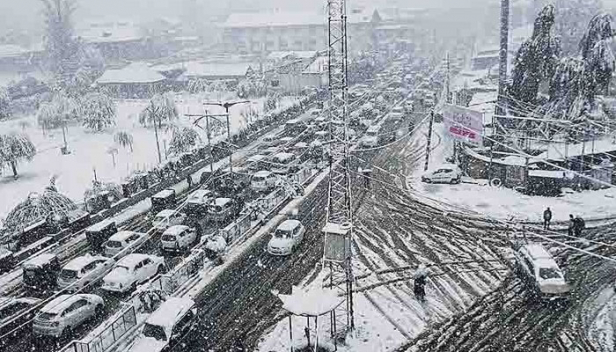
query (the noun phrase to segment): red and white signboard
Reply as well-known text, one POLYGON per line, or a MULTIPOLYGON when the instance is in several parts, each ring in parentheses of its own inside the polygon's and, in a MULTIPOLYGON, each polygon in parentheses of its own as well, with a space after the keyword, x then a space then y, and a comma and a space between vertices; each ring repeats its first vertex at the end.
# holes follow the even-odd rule
POLYGON ((481 112, 458 106, 449 104, 444 104, 443 109, 443 116, 444 124, 450 136, 457 140, 476 145, 482 145, 483 123, 483 113, 481 112))

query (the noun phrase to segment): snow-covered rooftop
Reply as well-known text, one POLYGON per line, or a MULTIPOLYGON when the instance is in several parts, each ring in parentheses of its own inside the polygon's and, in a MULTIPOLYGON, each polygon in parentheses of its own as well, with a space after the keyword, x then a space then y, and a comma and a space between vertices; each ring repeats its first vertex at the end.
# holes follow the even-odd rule
POLYGON ((565 145, 564 143, 550 143, 545 152, 536 157, 536 159, 559 160, 564 160, 566 155, 568 158, 584 155, 598 154, 612 152, 616 152, 616 144, 613 143, 611 139, 604 139, 602 140, 598 140, 591 142, 572 144, 565 145))
POLYGON ((144 63, 136 62, 120 69, 112 69, 106 70, 104 74, 97 80, 97 83, 102 84, 115 84, 138 83, 155 83, 164 81, 167 78, 144 63))
MULTIPOLYGON (((222 26, 225 28, 245 28, 268 27, 299 26, 319 25, 325 26, 327 22, 327 16, 318 12, 298 11, 273 11, 271 12, 258 12, 232 13, 227 19, 222 26)), ((367 23, 380 20, 380 16, 376 10, 372 9, 363 9, 361 10, 351 10, 348 14, 348 23, 367 23)))
POLYGON ((320 316, 330 312, 344 302, 344 297, 340 297, 336 291, 321 288, 303 289, 293 286, 291 295, 278 295, 278 297, 283 303, 283 309, 284 309, 295 315, 302 316, 320 316))
POLYGON ((198 78, 219 77, 244 77, 251 68, 257 66, 252 63, 246 62, 213 62, 192 61, 188 62, 180 63, 169 65, 162 65, 154 67, 154 69, 160 72, 170 71, 176 69, 181 69, 185 70, 181 77, 190 78, 194 77, 198 78))
POLYGON ((83 29, 78 32, 78 36, 84 41, 88 43, 110 43, 119 42, 138 41, 143 39, 144 37, 141 33, 139 28, 130 23, 108 23, 106 24, 97 24, 83 29))
POLYGON ((313 57, 317 55, 317 51, 275 51, 270 53, 267 57, 268 59, 273 60, 279 60, 284 59, 290 57, 302 59, 308 59, 313 57))

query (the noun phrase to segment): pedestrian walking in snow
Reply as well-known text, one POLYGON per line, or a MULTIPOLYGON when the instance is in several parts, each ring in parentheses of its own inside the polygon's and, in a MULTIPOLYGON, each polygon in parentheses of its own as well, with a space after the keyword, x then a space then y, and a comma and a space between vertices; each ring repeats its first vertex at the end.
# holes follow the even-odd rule
POLYGON ((427 269, 422 263, 418 268, 414 275, 414 294, 417 299, 421 302, 425 302, 425 289, 426 281, 428 273, 427 274, 427 269))
POLYGON ((186 182, 187 180, 188 186, 189 190, 191 187, 192 189, 193 183, 192 175, 188 174, 187 177, 186 182))
POLYGON ((568 233, 569 236, 573 236, 576 222, 574 217, 571 213, 569 216, 568 233))
POLYGON ((576 236, 580 237, 582 234, 582 230, 585 229, 585 222, 579 215, 573 220, 575 220, 575 224, 574 231, 576 236))
POLYGON ((552 212, 548 206, 547 209, 543 212, 544 226, 544 230, 549 230, 551 220, 552 216, 552 212))

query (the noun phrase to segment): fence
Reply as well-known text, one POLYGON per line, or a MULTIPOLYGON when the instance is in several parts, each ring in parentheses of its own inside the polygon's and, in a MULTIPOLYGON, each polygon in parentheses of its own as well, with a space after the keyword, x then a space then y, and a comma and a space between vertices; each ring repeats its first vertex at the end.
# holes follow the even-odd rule
POLYGON ((224 238, 227 243, 230 243, 237 239, 251 227, 251 219, 254 215, 252 213, 248 213, 243 215, 236 221, 230 224, 226 227, 220 231, 221 236, 224 238))
MULTIPOLYGON (((160 276, 159 281, 160 288, 165 294, 170 295, 174 294, 177 290, 179 288, 204 267, 205 259, 205 254, 203 250, 199 249, 194 249, 191 255, 185 259, 182 263, 177 266, 170 272, 160 276)), ((156 283, 152 283, 152 287, 156 285, 156 283)))
POLYGON ((137 325, 137 321, 135 307, 132 305, 126 305, 128 306, 122 309, 116 319, 88 342, 76 341, 72 344, 74 346, 72 351, 77 352, 103 352, 113 345, 119 340, 128 332, 137 325))

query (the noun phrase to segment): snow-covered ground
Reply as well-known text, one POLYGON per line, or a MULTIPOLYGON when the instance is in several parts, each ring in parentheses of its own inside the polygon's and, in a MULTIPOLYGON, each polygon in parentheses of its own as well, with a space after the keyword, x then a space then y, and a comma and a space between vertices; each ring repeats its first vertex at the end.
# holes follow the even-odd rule
MULTIPOLYGON (((407 179, 408 186, 421 195, 451 206, 464 209, 500 219, 509 219, 513 217, 518 220, 525 220, 537 222, 542 221, 542 214, 546 207, 550 207, 553 213, 553 221, 567 221, 570 214, 579 215, 585 218, 598 218, 616 215, 616 190, 612 188, 601 190, 576 192, 559 197, 528 196, 511 189, 503 187, 492 187, 487 184, 487 180, 477 180, 465 179, 460 185, 438 184, 429 184, 421 182, 421 176, 424 172, 423 165, 419 165, 407 179)), ((443 124, 434 124, 433 142, 435 147, 430 156, 430 169, 434 169, 445 162, 445 158, 452 155, 453 145, 452 140, 447 138, 443 124)), ((419 136, 423 139, 427 131, 427 126, 419 136)))
MULTIPOLYGON (((62 156, 59 149, 63 144, 62 132, 58 130, 49 131, 45 134, 38 128, 35 115, 6 121, 0 123, 0 131, 9 131, 14 130, 28 134, 36 146, 38 152, 32 161, 18 165, 19 179, 13 179, 10 169, 4 170, 0 177, 0 220, 17 204, 24 200, 30 192, 41 192, 53 174, 58 176, 57 182, 58 190, 78 202, 83 200, 84 191, 91 186, 95 169, 98 180, 118 182, 133 172, 151 169, 158 163, 154 128, 146 128, 139 124, 138 115, 147 106, 148 100, 121 100, 117 102, 117 125, 101 133, 88 132, 80 125, 69 126, 67 138, 71 154, 62 156), (134 141, 133 152, 129 148, 116 147, 114 142, 114 134, 118 131, 128 131, 133 135, 134 141), (108 151, 111 146, 119 148, 115 157, 115 167, 112 158, 108 151)), ((192 125, 193 118, 187 118, 184 114, 198 114, 204 111, 203 101, 218 101, 218 96, 206 97, 198 95, 178 94, 176 100, 180 117, 176 123, 180 125, 192 125)), ((251 109, 258 112, 262 112, 265 99, 261 98, 248 103, 231 108, 231 133, 248 124, 241 112, 251 109)), ((164 161, 164 149, 171 137, 171 132, 163 129, 160 133, 160 146, 164 161)), ((206 107, 209 114, 224 114, 224 109, 219 107, 206 107)), ((297 98, 283 98, 281 104, 287 106, 295 102, 297 98)), ((207 141, 204 130, 196 129, 200 134, 204 143, 207 141)), ((201 124, 205 129, 205 120, 201 124)), ((218 138, 227 138, 223 134, 218 138)))

